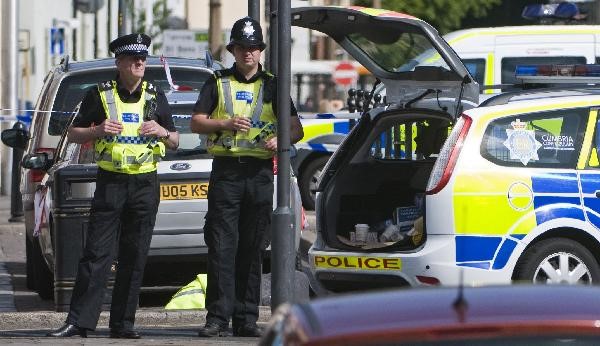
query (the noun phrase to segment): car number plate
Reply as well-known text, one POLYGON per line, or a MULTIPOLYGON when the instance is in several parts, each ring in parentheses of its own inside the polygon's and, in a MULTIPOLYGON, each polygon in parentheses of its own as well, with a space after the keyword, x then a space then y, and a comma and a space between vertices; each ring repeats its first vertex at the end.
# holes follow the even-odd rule
POLYGON ((190 183, 168 184, 160 184, 160 200, 179 200, 202 199, 206 199, 208 190, 208 182, 203 183, 190 183))

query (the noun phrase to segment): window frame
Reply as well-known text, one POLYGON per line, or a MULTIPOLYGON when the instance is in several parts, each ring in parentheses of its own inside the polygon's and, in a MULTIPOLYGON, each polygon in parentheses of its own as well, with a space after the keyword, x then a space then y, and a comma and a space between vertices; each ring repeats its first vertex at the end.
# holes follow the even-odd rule
MULTIPOLYGON (((512 114, 491 120, 486 126, 479 144, 480 155, 485 159, 499 166, 505 167, 524 168, 568 169, 576 169, 579 158, 583 147, 585 135, 591 109, 588 107, 576 107, 578 108, 556 109, 524 113, 512 114), (580 121, 574 141, 574 153, 568 162, 542 162, 529 160, 526 165, 518 160, 512 161, 504 160, 493 155, 489 151, 488 142, 492 140, 493 132, 492 127, 498 127, 499 122, 509 121, 506 123, 509 124, 513 121, 518 119, 528 123, 532 121, 546 119, 558 118, 562 115, 563 121, 561 124, 561 135, 563 135, 562 130, 564 123, 564 118, 578 116, 580 121), (569 111, 569 115, 564 113, 569 111)), ((509 129, 507 125, 504 129, 509 129)))

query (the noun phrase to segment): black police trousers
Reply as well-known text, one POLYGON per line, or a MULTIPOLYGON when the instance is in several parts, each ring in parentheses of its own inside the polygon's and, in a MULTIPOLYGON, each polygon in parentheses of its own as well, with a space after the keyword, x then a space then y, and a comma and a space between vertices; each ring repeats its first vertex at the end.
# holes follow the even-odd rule
POLYGON ((213 163, 208 194, 208 211, 204 228, 204 238, 208 248, 208 263, 206 305, 207 312, 206 322, 226 326, 231 318, 234 328, 250 323, 254 323, 258 320, 262 267, 262 253, 270 228, 274 189, 272 160, 268 159, 215 157, 213 163))
POLYGON ((96 328, 102 305, 109 274, 115 256, 116 242, 118 241, 117 269, 112 297, 109 325, 111 329, 133 329, 142 278, 156 217, 159 200, 159 186, 156 172, 140 174, 124 174, 108 172, 98 168, 96 187, 91 209, 85 247, 79 263, 77 275, 66 323, 92 330, 96 328))

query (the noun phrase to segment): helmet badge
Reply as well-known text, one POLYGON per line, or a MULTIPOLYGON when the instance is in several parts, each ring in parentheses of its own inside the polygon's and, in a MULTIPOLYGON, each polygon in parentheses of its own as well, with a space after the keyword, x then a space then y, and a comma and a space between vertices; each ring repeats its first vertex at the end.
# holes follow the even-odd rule
POLYGON ((251 21, 247 21, 246 20, 245 25, 242 31, 244 36, 245 36, 248 38, 249 38, 254 35, 255 30, 253 26, 251 21))
POLYGON ((136 41, 138 44, 142 43, 142 39, 141 34, 138 34, 136 40, 136 41))

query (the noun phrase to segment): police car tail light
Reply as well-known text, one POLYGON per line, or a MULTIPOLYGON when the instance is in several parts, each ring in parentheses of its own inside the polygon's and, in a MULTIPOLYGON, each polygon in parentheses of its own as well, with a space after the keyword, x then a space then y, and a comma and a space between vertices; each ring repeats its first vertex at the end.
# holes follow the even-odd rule
POLYGON ((426 194, 434 194, 442 190, 448 182, 450 178, 463 145, 464 140, 472 122, 471 118, 463 114, 462 118, 459 118, 453 130, 444 145, 434 165, 428 184, 426 194))
MULTIPOLYGON (((30 169, 28 175, 29 173, 29 178, 31 182, 33 182, 37 183, 41 182, 46 172, 44 170, 38 169, 30 169)), ((54 149, 48 148, 39 148, 34 152, 39 153, 47 153, 47 154, 49 158, 53 158, 55 151, 54 149)))
POLYGON ((424 276, 417 275, 416 277, 417 279, 421 284, 435 286, 440 285, 440 280, 434 277, 424 276))

